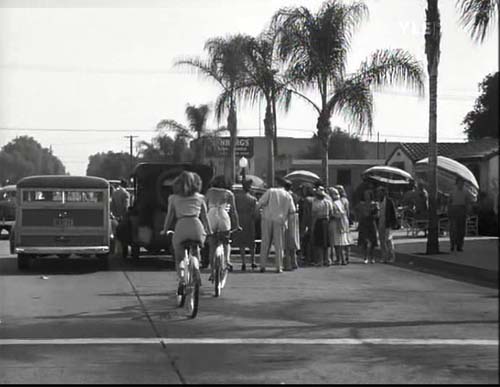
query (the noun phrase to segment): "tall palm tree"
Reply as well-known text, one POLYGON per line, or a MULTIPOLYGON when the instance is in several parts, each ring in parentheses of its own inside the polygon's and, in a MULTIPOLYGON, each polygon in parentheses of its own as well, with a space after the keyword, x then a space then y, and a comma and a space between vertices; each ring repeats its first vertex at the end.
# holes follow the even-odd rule
POLYGON ((164 119, 157 124, 157 129, 160 130, 165 129, 174 131, 176 135, 188 140, 195 139, 194 155, 193 162, 196 163, 204 163, 207 147, 211 147, 215 146, 215 138, 220 132, 225 130, 225 128, 221 128, 216 130, 211 130, 206 127, 207 118, 210 111, 208 104, 204 104, 197 106, 188 104, 185 111, 186 116, 189 124, 186 126, 174 120, 164 119))
MULTIPOLYGON (((438 0, 427 0, 426 18, 425 49, 428 63, 429 85, 429 162, 428 171, 429 193, 429 229, 427 241, 427 254, 435 254, 439 253, 437 203, 438 186, 437 181, 437 92, 438 70, 440 55, 440 44, 441 36, 438 0)), ((483 42, 487 32, 498 11, 500 0, 458 0, 456 4, 459 9, 461 24, 470 31, 471 38, 479 42, 483 42)))
POLYGON ((266 31, 256 38, 248 36, 243 49, 244 57, 244 73, 245 77, 238 89, 241 98, 248 101, 252 104, 265 100, 266 106, 264 121, 265 135, 268 141, 268 167, 267 180, 270 187, 274 185, 275 175, 274 158, 278 154, 277 133, 277 104, 282 104, 287 112, 289 108, 291 100, 291 91, 286 88, 286 84, 279 75, 277 69, 279 65, 275 57, 275 39, 272 31, 266 31))
POLYGON ((440 55, 440 42, 441 38, 440 25, 440 18, 438 6, 438 0, 427 0, 425 43, 425 49, 428 63, 427 68, 429 76, 429 151, 428 155, 429 159, 428 170, 429 196, 429 228, 427 242, 427 254, 435 254, 439 253, 438 225, 437 206, 437 92, 438 70, 440 55))
POLYGON ((491 26, 491 22, 497 20, 496 14, 497 15, 500 4, 500 0, 457 0, 457 7, 459 8, 460 16, 460 20, 463 26, 468 29, 472 39, 473 39, 479 42, 483 42, 489 29, 491 26))
POLYGON ((235 182, 235 152, 237 136, 237 101, 236 90, 242 77, 243 60, 241 52, 245 39, 242 35, 233 35, 235 36, 213 38, 206 41, 204 49, 208 51, 208 59, 204 61, 198 58, 180 60, 175 63, 177 65, 187 65, 195 68, 203 74, 218 83, 222 90, 221 94, 218 97, 215 106, 215 115, 218 123, 227 112, 227 129, 230 134, 230 140, 229 157, 226 161, 226 173, 235 182))
POLYGON ((294 94, 300 96, 313 106, 318 113, 317 126, 317 134, 323 149, 322 165, 324 182, 328 185, 328 153, 329 139, 332 132, 330 120, 334 113, 343 113, 360 132, 366 129, 371 133, 373 122, 373 99, 372 88, 381 86, 402 84, 423 94, 423 82, 424 74, 420 65, 411 54, 401 49, 387 50, 378 50, 366 59, 355 73, 348 74, 346 70, 348 53, 351 45, 351 40, 356 28, 368 13, 368 9, 364 3, 360 2, 345 4, 338 0, 332 0, 324 3, 317 13, 313 14, 306 7, 286 8, 281 9, 274 15, 272 23, 277 34, 279 57, 289 65, 287 75, 295 86, 294 94), (320 96, 320 102, 316 103, 302 93, 303 89, 318 89, 320 96))

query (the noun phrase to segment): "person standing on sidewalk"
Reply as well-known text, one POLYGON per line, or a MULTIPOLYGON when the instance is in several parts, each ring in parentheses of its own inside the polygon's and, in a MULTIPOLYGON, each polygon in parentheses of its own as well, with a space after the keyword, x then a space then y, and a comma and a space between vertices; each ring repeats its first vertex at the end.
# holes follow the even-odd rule
POLYGON ((464 180, 460 177, 456 177, 456 186, 450 194, 448 208, 449 225, 450 245, 451 251, 457 250, 458 252, 463 251, 463 247, 466 228, 466 220, 467 214, 471 209, 472 201, 469 194, 467 192, 464 187, 464 180))
POLYGON ((258 200, 250 193, 252 182, 251 180, 245 180, 242 184, 243 191, 238 191, 235 195, 236 209, 239 217, 240 225, 242 228, 242 232, 236 233, 233 238, 233 246, 239 247, 242 264, 241 268, 242 272, 246 270, 245 249, 249 247, 251 258, 251 270, 255 269, 257 266, 255 263, 255 224, 257 216, 256 205, 258 200))
POLYGON ((260 272, 265 272, 267 260, 271 244, 274 244, 276 259, 276 272, 281 274, 283 263, 284 234, 287 226, 287 221, 290 214, 296 211, 292 196, 284 189, 284 183, 281 179, 277 179, 278 188, 269 188, 257 202, 257 211, 262 208, 262 243, 260 257, 260 272))
POLYGON ((349 237, 349 222, 346 209, 344 204, 341 200, 340 194, 336 188, 330 187, 328 190, 331 197, 333 205, 332 214, 329 224, 329 235, 331 248, 335 250, 336 260, 333 262, 336 264, 347 265, 346 256, 346 250, 350 244, 349 237))
POLYGON ((358 244, 363 250, 365 264, 371 263, 375 263, 374 257, 373 255, 374 249, 378 244, 376 219, 377 221, 380 210, 377 202, 373 201, 373 194, 371 189, 365 189, 363 192, 363 197, 356 207, 356 211, 359 223, 358 224, 358 244))
POLYGON ((284 268, 285 271, 290 271, 298 268, 297 256, 297 252, 300 248, 299 221, 298 206, 299 198, 292 190, 292 182, 288 180, 284 180, 284 188, 292 197, 295 207, 295 212, 289 214, 288 221, 288 225, 285 232, 285 245, 284 268))
POLYGON ((394 248, 392 230, 397 227, 397 221, 394 203, 388 196, 386 187, 380 186, 377 189, 377 194, 380 207, 380 216, 378 222, 378 230, 381 252, 381 258, 383 263, 395 262, 395 252, 394 248))
POLYGON ((315 196, 312 203, 311 220, 310 226, 313 256, 313 261, 315 266, 329 266, 332 264, 328 255, 329 239, 329 233, 328 224, 333 211, 332 204, 332 200, 330 199, 323 186, 318 186, 315 191, 315 196))

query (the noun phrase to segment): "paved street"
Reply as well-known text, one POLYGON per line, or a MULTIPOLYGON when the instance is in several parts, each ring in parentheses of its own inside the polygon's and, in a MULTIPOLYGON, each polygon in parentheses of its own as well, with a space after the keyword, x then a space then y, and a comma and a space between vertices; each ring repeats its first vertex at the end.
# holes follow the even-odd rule
POLYGON ((202 293, 198 318, 187 320, 181 309, 175 308, 175 274, 166 258, 146 258, 136 265, 113 257, 109 271, 98 271, 96 261, 47 259, 36 263, 29 272, 18 272, 15 257, 8 254, 8 241, 1 240, 0 248, 0 383, 351 383, 498 383, 498 290, 391 265, 365 265, 355 255, 350 265, 325 268, 303 268, 293 272, 240 273, 237 263, 221 298, 215 299, 207 273, 203 273, 202 293))

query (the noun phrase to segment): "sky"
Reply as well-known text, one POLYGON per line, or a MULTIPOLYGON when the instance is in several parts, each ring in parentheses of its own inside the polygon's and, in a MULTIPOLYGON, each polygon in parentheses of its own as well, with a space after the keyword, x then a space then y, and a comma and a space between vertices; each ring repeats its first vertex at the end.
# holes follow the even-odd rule
MULTIPOLYGON (((85 175, 90 154, 110 151, 129 151, 129 135, 137 136, 134 141, 150 141, 155 134, 156 124, 163 119, 171 119, 186 124, 185 109, 187 105, 208 104, 212 107, 220 90, 216 84, 188 69, 173 66, 176 60, 188 57, 206 57, 203 47, 206 39, 240 33, 257 35, 267 26, 273 14, 282 7, 305 6, 315 12, 324 1, 317 0, 19 0, 0 0, 0 148, 19 135, 31 135, 45 147, 51 147, 71 175, 85 175)), ((472 109, 479 92, 478 85, 487 74, 498 71, 498 25, 494 25, 483 44, 474 43, 459 23, 459 15, 455 7, 456 0, 440 0, 442 35, 438 87, 438 141, 465 141, 461 120, 472 109)), ((348 71, 355 71, 363 59, 379 48, 403 48, 413 54, 426 69, 424 42, 426 0, 365 0, 370 15, 355 33, 349 58, 348 71)), ((374 93, 375 113, 372 135, 364 134, 363 139, 386 141, 428 141, 428 92, 422 97, 403 89, 385 89, 374 93)), ((291 110, 278 116, 278 136, 311 137, 315 129, 317 114, 305 101, 293 100, 291 110)), ((263 106, 240 105, 238 112, 239 136, 263 135, 263 106)), ((355 132, 340 116, 333 116, 331 125, 355 132)), ((215 128, 219 125, 210 114, 208 128, 215 128)), ((318 94, 312 89, 307 94, 318 102, 318 94)))

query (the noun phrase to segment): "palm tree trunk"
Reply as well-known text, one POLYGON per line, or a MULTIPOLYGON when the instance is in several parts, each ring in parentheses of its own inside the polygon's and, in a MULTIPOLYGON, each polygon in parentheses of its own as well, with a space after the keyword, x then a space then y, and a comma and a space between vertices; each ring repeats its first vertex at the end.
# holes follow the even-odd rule
POLYGON ((273 147, 274 155, 278 157, 278 151, 277 130, 277 120, 276 103, 276 99, 275 94, 273 89, 271 100, 272 102, 272 111, 273 123, 272 121, 273 127, 273 147))
POLYGON ((439 254, 437 200, 437 95, 438 70, 440 51, 439 47, 440 43, 440 28, 438 4, 438 0, 427 0, 428 9, 426 10, 427 24, 425 37, 426 41, 426 51, 428 63, 429 83, 429 156, 428 172, 429 192, 429 227, 427 241, 427 254, 439 254))
POLYGON ((328 162, 329 158, 328 156, 329 142, 332 131, 328 112, 322 111, 318 119, 317 123, 318 137, 323 151, 322 160, 322 169, 323 183, 327 188, 329 185, 329 167, 328 162))
POLYGON ((266 136, 268 148, 268 166, 267 181, 268 187, 273 187, 275 179, 275 161, 274 157, 275 155, 274 150, 274 146, 273 139, 274 141, 273 130, 274 122, 273 118, 271 101, 268 99, 266 106, 266 111, 264 119, 265 136, 266 136))
POLYGON ((231 106, 229 110, 228 119, 228 127, 230 134, 229 164, 228 173, 231 181, 233 184, 236 180, 235 172, 236 170, 236 152, 237 130, 237 123, 236 110, 233 102, 231 100, 231 106))

